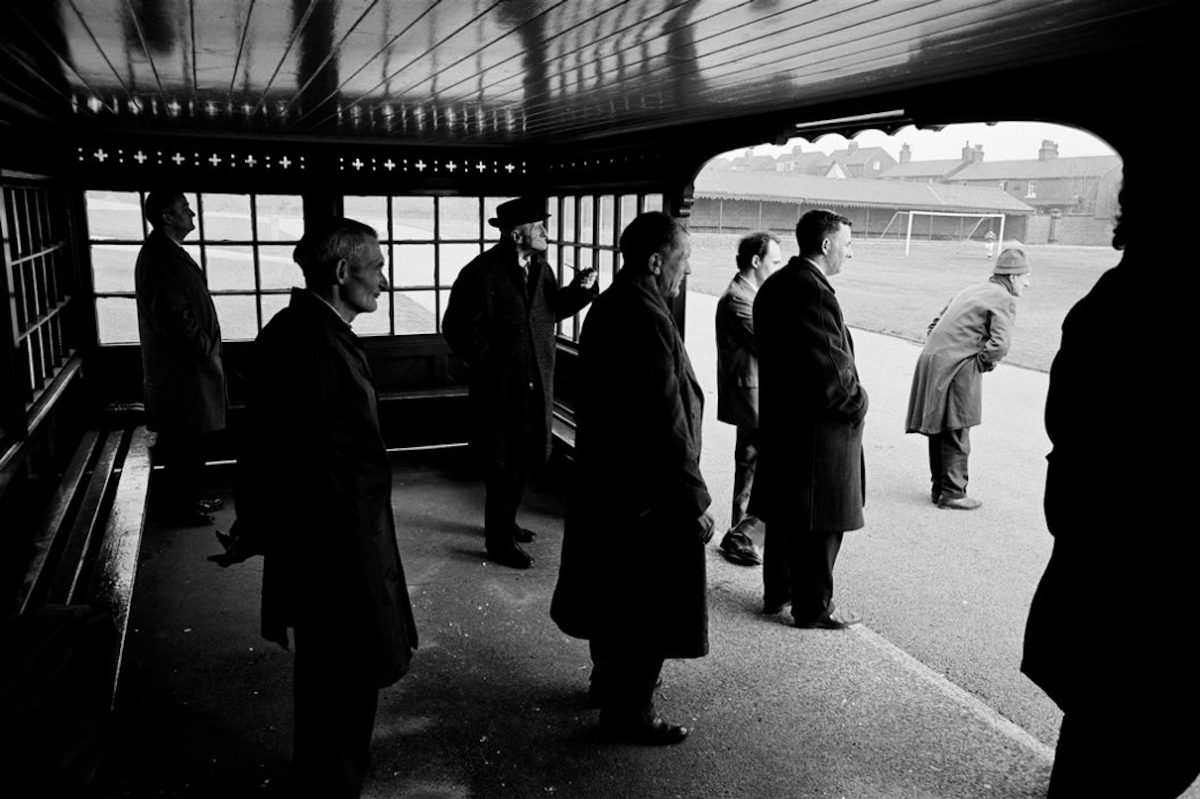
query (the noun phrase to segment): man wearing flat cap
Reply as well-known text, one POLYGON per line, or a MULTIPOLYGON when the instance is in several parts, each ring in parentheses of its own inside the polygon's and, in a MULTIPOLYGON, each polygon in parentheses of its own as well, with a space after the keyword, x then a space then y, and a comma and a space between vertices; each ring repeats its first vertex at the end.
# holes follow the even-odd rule
POLYGON ((990 280, 968 287, 955 295, 929 326, 925 345, 917 362, 909 400, 906 432, 927 435, 932 488, 930 500, 942 509, 974 510, 983 503, 967 495, 969 442, 969 428, 982 422, 982 374, 991 370, 1007 355, 1015 323, 1016 299, 1029 284, 1030 260, 1020 244, 1011 244, 999 254, 990 280))
POLYGON ((520 544, 531 542, 537 535, 517 524, 517 513, 529 476, 543 465, 549 453, 556 323, 584 308, 597 295, 595 270, 580 270, 570 286, 560 287, 547 261, 546 203, 542 198, 523 197, 501 203, 489 224, 500 231, 500 241, 465 266, 453 285, 443 322, 443 333, 453 352, 470 367, 471 443, 485 475, 485 537, 488 556, 494 562, 515 568, 529 568, 534 560, 520 544))

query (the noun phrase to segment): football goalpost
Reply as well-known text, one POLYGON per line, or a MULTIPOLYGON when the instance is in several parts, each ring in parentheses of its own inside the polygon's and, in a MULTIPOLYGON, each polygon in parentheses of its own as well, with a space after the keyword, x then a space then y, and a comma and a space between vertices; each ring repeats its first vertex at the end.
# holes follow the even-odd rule
POLYGON ((969 240, 984 222, 989 219, 999 219, 999 229, 996 241, 998 245, 1004 240, 1005 215, 998 213, 967 213, 912 210, 910 211, 896 211, 880 236, 882 240, 894 224, 902 217, 907 216, 907 222, 905 234, 905 257, 910 253, 913 230, 914 217, 921 216, 933 218, 944 217, 976 220, 975 224, 965 238, 969 240))

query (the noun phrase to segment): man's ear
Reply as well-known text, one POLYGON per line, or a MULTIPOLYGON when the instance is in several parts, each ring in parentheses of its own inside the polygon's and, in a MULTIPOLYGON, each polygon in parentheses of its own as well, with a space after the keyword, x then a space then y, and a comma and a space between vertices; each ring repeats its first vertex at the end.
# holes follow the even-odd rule
POLYGON ((663 260, 662 254, 657 252, 651 254, 648 260, 648 268, 650 273, 656 275, 660 274, 663 260))
POLYGON ((339 285, 344 285, 348 280, 350 276, 350 271, 348 259, 343 258, 339 258, 335 268, 335 282, 339 285))

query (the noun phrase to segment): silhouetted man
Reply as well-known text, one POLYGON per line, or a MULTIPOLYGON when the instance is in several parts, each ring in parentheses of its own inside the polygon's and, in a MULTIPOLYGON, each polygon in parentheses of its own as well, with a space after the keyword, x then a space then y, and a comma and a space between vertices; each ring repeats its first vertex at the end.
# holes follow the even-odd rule
POLYGON ((146 197, 144 213, 152 229, 139 253, 134 273, 144 380, 144 398, 148 427, 158 433, 154 451, 163 464, 164 510, 169 522, 186 525, 211 524, 210 512, 222 506, 219 498, 201 498, 200 485, 210 435, 225 429, 227 400, 219 320, 203 272, 181 244, 194 227, 194 213, 182 192, 152 191, 146 197))
POLYGON ((546 260, 547 238, 544 221, 548 216, 543 199, 519 198, 500 204, 489 223, 500 230, 501 241, 466 265, 454 283, 443 321, 443 333, 453 352, 470 366, 471 443, 485 473, 485 537, 488 556, 495 562, 515 568, 528 568, 535 562, 520 544, 534 541, 535 533, 517 525, 517 513, 529 476, 544 464, 550 450, 556 322, 576 313, 594 299, 595 270, 581 270, 571 285, 560 287, 546 260))

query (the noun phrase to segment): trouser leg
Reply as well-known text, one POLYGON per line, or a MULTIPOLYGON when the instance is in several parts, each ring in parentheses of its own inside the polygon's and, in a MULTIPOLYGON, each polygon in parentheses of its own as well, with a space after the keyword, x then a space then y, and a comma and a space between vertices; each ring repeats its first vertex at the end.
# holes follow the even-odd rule
POLYGON ((593 660, 593 679, 599 676, 602 680, 598 698, 600 702, 602 719, 611 718, 617 719, 650 718, 654 716, 654 691, 659 679, 664 661, 661 656, 630 648, 627 644, 593 639, 591 649, 593 660))
POLYGON ((801 622, 814 620, 828 615, 831 609, 834 583, 833 571, 843 538, 842 531, 825 531, 797 530, 791 543, 792 549, 791 574, 792 614, 794 619, 801 622))
POLYGON ((791 590, 791 531, 787 524, 780 521, 766 522, 764 533, 763 568, 764 594, 764 608, 768 610, 781 607, 792 599, 791 590))
POLYGON ((369 761, 369 751, 378 701, 378 689, 362 664, 353 664, 348 669, 346 647, 317 630, 296 629, 295 634, 294 695, 294 738, 292 776, 297 796, 344 797, 359 797, 369 761))
POLYGON ((758 521, 753 517, 747 517, 747 511, 752 492, 758 452, 757 441, 758 434, 756 429, 748 426, 738 425, 737 429, 734 454, 735 468, 730 528, 736 528, 743 520, 752 525, 758 521))
POLYGON ((968 461, 970 450, 969 428, 960 428, 942 432, 931 438, 931 449, 933 440, 937 440, 939 447, 940 479, 941 496, 948 499, 966 496, 968 479, 968 461))
POLYGON ((511 540, 517 528, 516 516, 528 480, 528 471, 523 467, 510 467, 491 470, 485 479, 485 534, 488 541, 502 541, 511 540))
POLYGON ((927 438, 927 443, 929 466, 931 481, 931 498, 935 501, 939 498, 942 492, 942 475, 943 471, 941 458, 942 444, 937 434, 929 434, 927 438))

